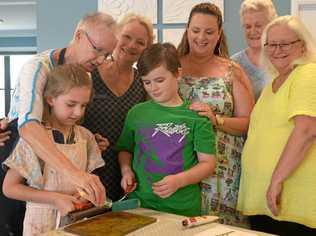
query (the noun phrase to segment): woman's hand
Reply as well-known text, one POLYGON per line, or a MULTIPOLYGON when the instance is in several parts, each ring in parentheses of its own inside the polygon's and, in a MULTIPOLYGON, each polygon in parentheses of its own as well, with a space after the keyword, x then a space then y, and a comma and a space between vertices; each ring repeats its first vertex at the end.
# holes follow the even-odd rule
POLYGON ((201 116, 204 116, 208 118, 211 122, 212 124, 216 126, 217 124, 216 118, 214 110, 216 110, 210 105, 205 103, 199 102, 193 102, 190 106, 189 108, 194 111, 199 112, 197 113, 201 116))
POLYGON ((175 175, 170 175, 166 176, 161 180, 157 182, 153 183, 152 189, 155 194, 162 198, 166 198, 170 196, 174 193, 181 187, 179 178, 175 175))
POLYGON ((125 193, 129 193, 134 191, 136 189, 137 185, 137 183, 135 179, 135 175, 133 171, 131 169, 127 169, 122 172, 121 186, 123 189, 125 193))
POLYGON ((101 135, 97 133, 95 134, 95 138, 100 150, 101 150, 101 152, 105 151, 109 146, 110 144, 108 140, 109 139, 107 139, 101 135))
POLYGON ((5 141, 9 139, 10 138, 9 134, 10 136, 11 131, 3 131, 7 129, 9 122, 8 124, 8 120, 9 119, 5 118, 0 121, 0 146, 4 146, 5 145, 5 141))
POLYGON ((272 180, 266 194, 267 204, 273 215, 276 216, 279 214, 279 208, 282 191, 282 183, 277 182, 272 180))
POLYGON ((296 169, 300 166, 302 162, 305 158, 309 150, 315 141, 316 133, 316 118, 311 116, 303 115, 297 115, 293 118, 295 126, 293 130, 289 137, 281 155, 272 175, 271 182, 266 194, 267 204, 273 215, 277 216, 279 213, 279 208, 283 185, 282 187, 283 182, 289 178, 296 169))

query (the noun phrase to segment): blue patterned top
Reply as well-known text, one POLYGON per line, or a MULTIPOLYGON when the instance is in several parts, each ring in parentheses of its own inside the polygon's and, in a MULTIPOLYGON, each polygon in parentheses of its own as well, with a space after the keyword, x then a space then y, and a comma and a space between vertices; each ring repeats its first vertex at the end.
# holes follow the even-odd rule
POLYGON ((243 51, 238 52, 231 57, 231 58, 239 64, 244 69, 248 76, 252 84, 253 90, 255 96, 255 100, 257 101, 260 95, 262 90, 270 79, 270 76, 262 69, 253 64, 249 59, 246 53, 246 50, 241 50, 243 51))

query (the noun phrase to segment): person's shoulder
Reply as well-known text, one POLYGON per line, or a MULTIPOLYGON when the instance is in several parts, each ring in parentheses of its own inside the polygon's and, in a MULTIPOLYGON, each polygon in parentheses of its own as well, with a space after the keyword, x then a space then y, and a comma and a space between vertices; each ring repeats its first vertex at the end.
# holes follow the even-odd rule
POLYGON ((238 62, 241 61, 244 55, 244 50, 240 50, 242 51, 237 52, 230 57, 231 59, 238 62))
POLYGON ((152 101, 151 100, 147 100, 149 101, 141 102, 133 106, 131 110, 134 110, 143 108, 148 107, 152 105, 152 101))
POLYGON ((310 62, 312 63, 301 64, 296 66, 296 68, 292 71, 291 76, 292 77, 296 78, 299 77, 301 79, 303 79, 302 76, 310 78, 314 78, 316 75, 316 63, 314 62, 310 62))
POLYGON ((232 72, 235 76, 233 77, 238 77, 242 76, 243 72, 244 72, 241 66, 235 61, 229 58, 218 57, 219 64, 222 64, 227 72, 232 72))
POLYGON ((152 107, 152 102, 150 99, 149 101, 141 102, 135 105, 129 110, 128 114, 129 116, 132 115, 141 115, 141 112, 147 109, 152 107))
POLYGON ((49 68, 52 63, 52 55, 54 50, 50 49, 40 53, 36 54, 29 59, 23 66, 24 69, 30 68, 30 69, 38 67, 45 66, 45 68, 49 68))
POLYGON ((245 75, 245 72, 242 66, 237 62, 233 60, 230 60, 229 63, 230 63, 229 67, 230 67, 232 71, 234 76, 233 77, 238 80, 243 76, 245 75))
POLYGON ((232 67, 238 66, 240 67, 238 63, 237 63, 233 60, 230 58, 226 58, 217 56, 217 58, 218 64, 223 66, 227 68, 228 69, 232 67))
POLYGON ((44 51, 40 53, 36 54, 32 57, 31 57, 29 61, 40 62, 46 62, 46 61, 51 59, 49 58, 53 55, 51 54, 55 51, 53 49, 49 49, 49 50, 44 51))
POLYGON ((91 131, 84 127, 80 125, 75 125, 74 127, 74 131, 76 136, 79 136, 86 140, 93 138, 94 138, 94 134, 91 131))
POLYGON ((310 62, 312 63, 303 64, 298 66, 299 70, 300 70, 315 71, 316 69, 316 62, 310 62))
POLYGON ((192 119, 195 119, 203 121, 204 120, 209 120, 206 117, 202 116, 200 116, 197 112, 190 109, 190 105, 193 103, 187 100, 184 100, 184 103, 182 107, 182 110, 186 112, 186 116, 192 119))
POLYGON ((300 85, 300 84, 304 87, 308 86, 307 84, 311 85, 312 87, 316 82, 316 63, 307 63, 305 64, 297 65, 294 70, 293 70, 289 76, 289 80, 295 85, 300 85))
POLYGON ((201 116, 195 111, 189 110, 189 112, 187 116, 191 121, 192 122, 195 124, 195 127, 198 127, 202 125, 210 125, 210 121, 207 117, 203 116, 201 116))

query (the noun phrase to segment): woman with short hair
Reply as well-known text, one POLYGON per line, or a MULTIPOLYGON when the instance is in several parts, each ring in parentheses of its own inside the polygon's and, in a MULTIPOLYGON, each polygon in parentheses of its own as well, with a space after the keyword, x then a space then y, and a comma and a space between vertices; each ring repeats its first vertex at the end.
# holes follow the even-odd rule
POLYGON ((246 0, 242 2, 240 10, 240 18, 244 31, 246 42, 248 47, 238 52, 232 56, 233 60, 240 64, 247 74, 252 84, 256 100, 258 99, 264 86, 265 86, 266 82, 270 80, 270 78, 264 70, 260 64, 261 42, 261 36, 265 26, 277 16, 276 10, 271 0, 246 0))

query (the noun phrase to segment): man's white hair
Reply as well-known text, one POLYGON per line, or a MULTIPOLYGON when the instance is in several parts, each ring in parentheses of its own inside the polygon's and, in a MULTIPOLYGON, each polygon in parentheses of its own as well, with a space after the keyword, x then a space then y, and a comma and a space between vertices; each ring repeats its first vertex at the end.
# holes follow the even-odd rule
POLYGON ((94 12, 84 16, 79 22, 77 25, 75 32, 75 33, 79 30, 90 31, 88 30, 101 25, 110 29, 113 30, 116 28, 116 22, 113 18, 112 16, 103 12, 94 12))

